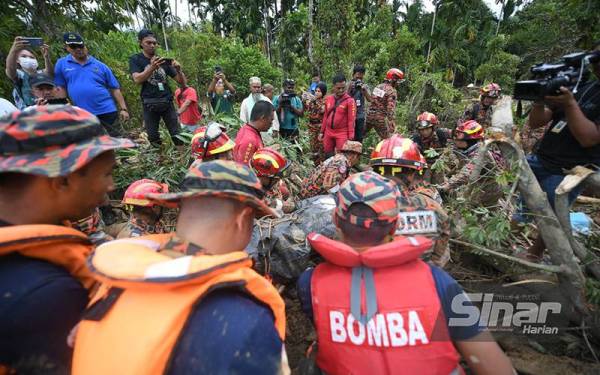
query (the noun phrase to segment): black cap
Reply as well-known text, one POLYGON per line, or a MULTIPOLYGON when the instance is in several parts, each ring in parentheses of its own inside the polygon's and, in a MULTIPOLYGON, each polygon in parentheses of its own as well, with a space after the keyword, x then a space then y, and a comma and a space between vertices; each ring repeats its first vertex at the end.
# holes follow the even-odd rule
POLYGON ((155 35, 151 30, 147 29, 143 29, 139 31, 138 36, 138 40, 141 41, 145 38, 149 36, 155 36, 155 35))
POLYGON ((71 32, 67 32, 63 34, 63 39, 66 45, 67 44, 80 44, 80 45, 84 44, 84 41, 82 37, 77 33, 71 32))
POLYGON ((44 73, 37 73, 37 74, 31 77, 29 81, 32 88, 40 85, 44 85, 55 86, 55 84, 53 80, 48 74, 44 73))

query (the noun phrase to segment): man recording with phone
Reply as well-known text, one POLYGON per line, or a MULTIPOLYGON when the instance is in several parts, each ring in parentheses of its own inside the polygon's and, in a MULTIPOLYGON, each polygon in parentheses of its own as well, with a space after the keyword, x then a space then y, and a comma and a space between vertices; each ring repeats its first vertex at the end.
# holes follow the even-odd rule
POLYGON ((161 57, 156 54, 158 45, 157 39, 152 31, 144 29, 138 33, 138 41, 142 52, 131 56, 129 60, 129 70, 135 83, 141 85, 141 95, 143 106, 143 115, 145 127, 150 143, 154 145, 160 145, 159 123, 162 118, 175 145, 181 145, 184 143, 176 137, 180 130, 176 111, 173 102, 173 95, 167 81, 167 76, 171 77, 181 85, 185 85, 185 76, 179 63, 175 60, 161 57))
MULTIPOLYGON (((565 176, 565 172, 578 165, 597 170, 600 165, 600 40, 594 44, 594 52, 586 56, 592 71, 597 78, 586 83, 581 82, 574 86, 577 90, 574 94, 569 88, 561 86, 558 92, 552 95, 547 95, 535 101, 529 116, 529 123, 532 128, 541 127, 551 122, 536 153, 528 157, 529 164, 543 190, 548 196, 550 203, 554 208, 555 190, 565 176)), ((525 255, 528 259, 536 261, 541 259, 545 246, 540 236, 525 255)), ((582 189, 575 188, 569 195, 569 203, 573 202, 582 189)), ((515 88, 515 95, 518 88, 519 82, 515 88)))

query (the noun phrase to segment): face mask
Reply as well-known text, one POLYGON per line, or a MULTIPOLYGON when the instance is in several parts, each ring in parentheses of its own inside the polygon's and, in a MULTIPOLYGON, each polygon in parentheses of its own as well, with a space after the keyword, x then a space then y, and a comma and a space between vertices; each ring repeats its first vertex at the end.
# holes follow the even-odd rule
POLYGON ((20 66, 25 70, 31 71, 35 71, 38 67, 38 63, 36 59, 35 58, 25 57, 19 57, 18 61, 19 61, 20 66))

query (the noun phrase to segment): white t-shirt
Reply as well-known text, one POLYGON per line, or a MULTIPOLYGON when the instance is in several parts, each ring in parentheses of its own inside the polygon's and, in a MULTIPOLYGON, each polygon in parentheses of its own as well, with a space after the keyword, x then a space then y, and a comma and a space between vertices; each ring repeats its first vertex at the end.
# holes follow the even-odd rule
MULTIPOLYGON (((240 118, 244 123, 248 123, 250 121, 250 117, 252 109, 255 103, 254 99, 252 98, 252 94, 251 94, 243 100, 240 109, 240 118)), ((268 133, 270 134, 274 131, 279 131, 280 126, 277 114, 275 115, 273 120, 272 125, 268 133)), ((272 101, 267 97, 261 94, 260 100, 267 101, 272 104, 272 101)))
POLYGON ((18 110, 16 106, 12 103, 4 98, 0 98, 0 117, 3 117, 10 114, 15 111, 18 110))

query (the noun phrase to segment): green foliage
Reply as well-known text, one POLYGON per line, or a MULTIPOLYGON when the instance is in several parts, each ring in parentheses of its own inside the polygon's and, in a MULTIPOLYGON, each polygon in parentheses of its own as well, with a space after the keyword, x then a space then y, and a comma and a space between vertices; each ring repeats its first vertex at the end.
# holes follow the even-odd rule
POLYGON ((490 59, 482 64, 476 69, 475 73, 476 79, 483 83, 492 81, 500 84, 505 91, 511 91, 519 64, 521 60, 520 57, 503 51, 507 42, 505 35, 499 35, 489 41, 487 46, 490 53, 490 59))
POLYGON ((466 241, 491 248, 500 248, 505 241, 510 237, 510 222, 502 210, 492 210, 487 208, 481 207, 473 209, 469 208, 461 211, 462 216, 466 223, 466 225, 462 235, 466 241))

